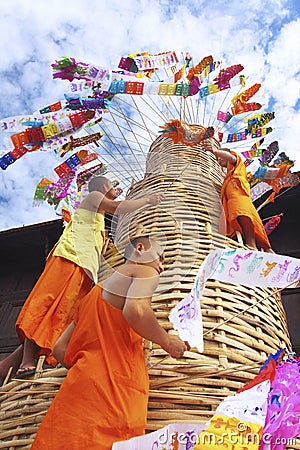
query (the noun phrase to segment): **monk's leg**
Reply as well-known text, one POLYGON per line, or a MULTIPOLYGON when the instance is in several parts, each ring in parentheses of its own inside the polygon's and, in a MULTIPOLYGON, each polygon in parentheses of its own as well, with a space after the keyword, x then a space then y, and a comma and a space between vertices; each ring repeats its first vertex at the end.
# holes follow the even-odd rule
POLYGON ((11 366, 12 368, 13 366, 12 375, 15 374, 21 362, 23 354, 23 345, 20 345, 16 350, 0 362, 0 380, 4 380, 11 366))
POLYGON ((24 345, 23 357, 21 362, 20 365, 20 369, 29 368, 35 368, 36 364, 36 356, 40 348, 35 342, 30 340, 27 338, 25 338, 24 345))
POLYGON ((263 250, 264 252, 271 253, 275 253, 271 247, 271 246, 266 243, 268 242, 263 241, 257 234, 256 236, 256 240, 258 248, 263 250))
POLYGON ((242 230, 242 232, 244 240, 244 244, 252 248, 257 250, 257 248, 255 236, 255 232, 254 225, 250 218, 246 216, 240 216, 236 218, 242 230))

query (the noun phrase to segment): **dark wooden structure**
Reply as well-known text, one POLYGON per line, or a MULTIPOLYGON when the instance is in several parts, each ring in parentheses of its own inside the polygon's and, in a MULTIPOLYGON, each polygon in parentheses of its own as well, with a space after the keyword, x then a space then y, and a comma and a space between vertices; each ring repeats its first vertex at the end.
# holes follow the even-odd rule
POLYGON ((0 233, 0 247, 1 251, 0 270, 0 359, 11 352, 20 344, 15 330, 15 323, 22 306, 44 267, 47 255, 59 238, 63 229, 63 223, 61 219, 48 222, 6 230, 0 233))
MULTIPOLYGON (((276 253, 285 255, 300 259, 300 243, 299 222, 300 216, 299 212, 300 200, 300 185, 282 190, 275 199, 275 203, 270 203, 261 209, 260 214, 263 219, 282 213, 284 214, 278 227, 271 233, 269 237, 273 248, 276 253)), ((300 288, 294 289, 287 289, 282 292, 282 301, 286 312, 288 325, 293 349, 300 357, 300 329, 299 325, 300 311, 300 288)), ((268 196, 266 195, 263 200, 268 196)))

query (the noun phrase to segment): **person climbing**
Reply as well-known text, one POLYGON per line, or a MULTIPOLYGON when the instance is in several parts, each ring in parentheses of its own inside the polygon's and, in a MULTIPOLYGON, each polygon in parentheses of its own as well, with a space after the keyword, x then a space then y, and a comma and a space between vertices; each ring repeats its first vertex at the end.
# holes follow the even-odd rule
POLYGON ((220 197, 223 208, 223 215, 221 215, 219 232, 231 238, 237 230, 242 234, 245 246, 255 250, 262 250, 266 252, 274 253, 266 233, 261 219, 251 200, 250 189, 245 166, 240 156, 226 148, 217 149, 207 146, 207 150, 214 154, 220 166, 227 169, 227 173, 223 182, 220 197))
POLYGON ((159 324, 151 307, 152 296, 158 284, 160 274, 163 269, 163 248, 148 236, 141 236, 132 240, 124 251, 125 263, 100 285, 95 285, 78 306, 78 310, 74 316, 74 320, 60 337, 54 347, 53 353, 59 361, 69 369, 67 375, 53 401, 38 431, 31 450, 79 450, 86 449, 109 450, 114 442, 125 440, 145 433, 149 385, 143 350, 143 337, 159 345, 174 358, 181 358, 189 346, 176 335, 168 333, 159 324))
POLYGON ((88 185, 89 193, 76 210, 71 221, 67 225, 58 242, 48 257, 44 270, 33 288, 20 313, 16 323, 16 329, 22 345, 14 352, 0 363, 0 378, 4 379, 10 367, 12 367, 12 375, 16 374, 17 378, 26 378, 34 374, 36 367, 36 360, 37 354, 43 354, 47 356, 47 362, 52 365, 56 364, 56 359, 50 356, 54 343, 72 320, 74 311, 81 300, 90 290, 97 281, 97 275, 104 238, 104 215, 106 211, 112 214, 124 214, 148 205, 156 205, 162 201, 163 195, 158 193, 132 200, 116 201, 117 194, 110 180, 102 176, 93 176, 88 185))

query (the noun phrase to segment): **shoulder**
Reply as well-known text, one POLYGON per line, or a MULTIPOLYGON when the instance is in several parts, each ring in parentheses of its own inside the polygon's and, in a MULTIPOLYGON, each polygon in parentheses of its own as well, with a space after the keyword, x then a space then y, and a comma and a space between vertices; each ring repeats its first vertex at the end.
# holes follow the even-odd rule
POLYGON ((127 297, 132 298, 151 298, 156 290, 159 282, 159 275, 155 269, 151 267, 138 264, 133 267, 130 272, 131 280, 130 285, 127 292, 127 297))
POLYGON ((91 191, 83 201, 86 200, 102 199, 101 200, 104 198, 104 194, 98 191, 92 191, 92 193, 91 191))
POLYGON ((103 200, 104 196, 105 195, 100 192, 96 191, 92 191, 92 192, 88 194, 86 198, 81 201, 79 208, 87 209, 89 210, 96 211, 99 207, 100 204, 103 200))
POLYGON ((232 165, 236 165, 237 164, 239 159, 241 159, 237 153, 233 151, 230 151, 229 154, 229 161, 232 165))
POLYGON ((159 276, 156 270, 152 267, 141 264, 139 264, 135 266, 135 268, 136 276, 139 277, 155 277, 159 277, 159 276))
POLYGON ((120 274, 129 276, 133 278, 144 278, 159 279, 159 275, 155 269, 153 267, 142 264, 126 264, 126 262, 123 266, 116 270, 120 273, 120 274))

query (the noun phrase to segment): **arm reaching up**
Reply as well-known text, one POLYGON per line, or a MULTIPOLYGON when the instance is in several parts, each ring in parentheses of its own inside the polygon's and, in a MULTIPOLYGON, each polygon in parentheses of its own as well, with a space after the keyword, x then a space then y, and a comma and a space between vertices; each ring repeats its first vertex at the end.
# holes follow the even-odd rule
POLYGON ((229 162, 234 165, 235 165, 237 160, 235 155, 231 153, 229 149, 215 149, 211 146, 207 148, 207 152, 208 151, 214 154, 218 162, 222 167, 226 167, 227 163, 229 162))
POLYGON ((138 209, 147 205, 156 205, 160 203, 165 197, 161 194, 157 193, 137 199, 131 200, 116 201, 108 198, 100 192, 93 191, 95 192, 90 193, 86 199, 82 202, 81 207, 88 210, 102 213, 107 212, 113 214, 123 214, 132 212, 138 209))

